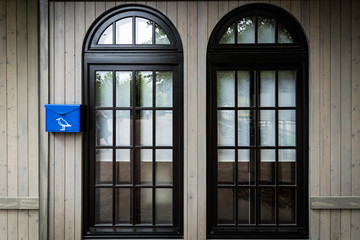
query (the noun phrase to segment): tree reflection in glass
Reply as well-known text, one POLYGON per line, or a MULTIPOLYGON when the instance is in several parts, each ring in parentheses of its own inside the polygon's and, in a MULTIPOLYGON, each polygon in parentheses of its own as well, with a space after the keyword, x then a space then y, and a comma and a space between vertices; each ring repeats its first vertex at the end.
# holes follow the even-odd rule
POLYGON ((232 24, 226 31, 223 36, 222 36, 220 40, 220 44, 234 44, 235 42, 235 24, 232 24))
POLYGON ((237 43, 255 43, 255 17, 247 17, 249 18, 244 18, 239 21, 237 25, 238 37, 237 43))
POLYGON ((262 17, 258 17, 258 43, 275 43, 275 20, 270 18, 262 17))

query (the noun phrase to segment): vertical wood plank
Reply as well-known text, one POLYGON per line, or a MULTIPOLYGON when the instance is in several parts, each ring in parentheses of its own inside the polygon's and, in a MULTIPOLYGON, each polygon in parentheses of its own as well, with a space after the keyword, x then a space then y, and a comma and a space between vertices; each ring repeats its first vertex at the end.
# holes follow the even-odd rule
POLYGON ((156 1, 146 1, 145 5, 146 4, 148 6, 156 9, 157 5, 156 6, 156 1))
POLYGON ((95 4, 95 15, 97 19, 105 10, 105 2, 103 1, 96 1, 95 4))
POLYGON ((218 12, 218 1, 211 1, 209 2, 208 3, 208 24, 207 28, 208 38, 209 39, 215 26, 218 21, 219 17, 218 12))
POLYGON ((220 20, 228 11, 228 1, 218 1, 218 14, 220 20))
POLYGON ((167 3, 164 1, 157 1, 156 4, 156 8, 165 15, 166 15, 167 12, 166 11, 167 8, 166 7, 167 3))
POLYGON ((301 2, 300 0, 296 0, 294 1, 290 1, 290 6, 291 12, 296 19, 300 22, 301 18, 301 2))
POLYGON ((167 16, 171 21, 174 25, 175 27, 177 24, 177 2, 175 1, 168 1, 166 5, 167 8, 166 13, 167 11, 167 16))
POLYGON ((305 33, 307 38, 308 44, 310 43, 310 37, 309 33, 310 27, 310 19, 309 21, 310 15, 310 5, 309 0, 302 0, 301 11, 301 24, 305 33))
POLYGON ((86 2, 86 7, 85 5, 86 11, 86 29, 87 31, 95 19, 96 16, 95 11, 95 3, 93 2, 86 2))
POLYGON ((115 1, 108 1, 105 3, 105 7, 107 11, 108 10, 116 6, 116 5, 115 1))
POLYGON ((281 4, 280 4, 282 8, 289 12, 291 11, 291 4, 289 0, 281 0, 281 4))
POLYGON ((238 7, 239 5, 238 1, 229 1, 228 6, 228 10, 230 11, 238 7))

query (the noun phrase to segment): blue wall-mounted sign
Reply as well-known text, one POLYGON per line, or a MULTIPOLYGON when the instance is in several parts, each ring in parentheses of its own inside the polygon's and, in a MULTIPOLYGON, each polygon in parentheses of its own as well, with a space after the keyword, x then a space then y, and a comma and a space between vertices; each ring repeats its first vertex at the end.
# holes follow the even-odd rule
POLYGON ((46 111, 45 116, 46 114, 46 132, 83 132, 83 112, 84 106, 79 104, 45 104, 46 111))

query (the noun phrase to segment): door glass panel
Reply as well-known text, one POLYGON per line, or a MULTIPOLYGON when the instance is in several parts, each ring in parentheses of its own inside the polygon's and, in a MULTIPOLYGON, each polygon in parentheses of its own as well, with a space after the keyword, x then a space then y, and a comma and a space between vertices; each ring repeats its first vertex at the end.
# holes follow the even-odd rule
POLYGON ((280 108, 281 107, 295 107, 296 103, 296 71, 291 70, 289 71, 279 71, 278 74, 279 81, 278 86, 279 90, 279 99, 278 99, 280 108))
POLYGON ((218 113, 218 145, 221 146, 234 146, 235 144, 235 111, 229 110, 219 110, 218 113))
POLYGON ((231 149, 219 149, 218 152, 218 183, 221 184, 233 184, 234 182, 234 175, 235 155, 235 151, 231 149))
POLYGON ((117 189, 116 190, 116 210, 117 208, 116 217, 116 224, 130 224, 131 222, 131 202, 130 204, 131 198, 131 189, 129 188, 119 188, 117 189))
POLYGON ((279 184, 286 185, 293 185, 295 184, 296 174, 296 150, 294 149, 279 149, 279 161, 278 178, 279 184))
POLYGON ((282 24, 278 23, 278 43, 294 43, 293 39, 290 33, 282 24))
POLYGON ((234 192, 232 188, 219 188, 218 191, 218 218, 217 223, 220 224, 234 224, 234 196, 234 192))
POLYGON ((153 105, 152 96, 153 98, 153 79, 152 72, 150 71, 138 71, 140 72, 136 72, 136 106, 143 107, 152 107, 153 105))
POLYGON ((238 106, 241 107, 251 107, 255 105, 255 88, 253 78, 253 72, 249 71, 237 71, 238 83, 238 97, 237 95, 238 102, 238 106))
POLYGON ((96 71, 96 96, 95 105, 98 107, 112 107, 113 105, 113 78, 112 71, 96 71))
POLYGON ((172 146, 173 138, 173 127, 172 129, 173 123, 173 111, 169 110, 159 110, 161 111, 156 111, 156 146, 172 146))
POLYGON ((116 22, 116 44, 132 44, 133 42, 133 38, 132 40, 133 35, 132 30, 132 19, 130 16, 129 18, 125 18, 120 20, 116 22))
POLYGON ((260 119, 259 123, 260 133, 260 145, 263 146, 275 146, 275 111, 273 110, 260 110, 260 119))
POLYGON ((155 197, 156 201, 156 206, 155 223, 158 224, 172 224, 172 218, 173 204, 172 206, 173 198, 172 189, 164 188, 162 189, 156 189, 156 193, 155 197))
POLYGON ((136 200, 138 203, 139 208, 137 210, 138 214, 136 216, 136 223, 141 224, 151 224, 152 222, 152 189, 150 188, 142 188, 138 189, 135 189, 136 194, 135 195, 136 200))
POLYGON ((173 105, 173 74, 171 71, 167 72, 160 71, 156 72, 156 106, 159 107, 172 107, 173 105))
POLYGON ((244 18, 239 21, 237 26, 238 28, 238 42, 236 42, 240 44, 249 43, 255 43, 255 17, 246 17, 248 18, 244 18))
POLYGON ((258 17, 258 43, 275 43, 275 20, 274 20, 270 18, 263 17, 259 16, 261 17, 258 17))
POLYGON ((112 222, 112 188, 96 188, 95 191, 95 224, 111 224, 112 222))
POLYGON ((98 41, 98 44, 113 44, 113 25, 111 24, 110 26, 106 28, 106 29, 102 34, 98 41))
POLYGON ((239 149, 238 152, 238 184, 241 185, 254 185, 255 183, 255 175, 256 157, 256 153, 254 149, 239 149))
POLYGON ((113 166, 112 159, 112 149, 97 149, 96 152, 96 183, 99 184, 111 184, 112 182, 112 175, 113 177, 112 168, 112 164, 113 166))
POLYGON ((152 165, 153 167, 152 158, 152 149, 136 149, 136 156, 135 154, 136 162, 136 184, 143 184, 147 185, 152 184, 152 165))
POLYGON ((128 107, 132 106, 132 90, 133 86, 132 81, 132 72, 128 71, 117 71, 116 74, 116 106, 119 107, 128 107))
POLYGON ((173 162, 172 150, 170 149, 157 149, 156 152, 156 185, 172 185, 173 181, 173 162))
POLYGON ((296 111, 294 110, 279 110, 279 121, 278 125, 279 131, 279 145, 282 146, 295 146, 296 142, 296 111))
POLYGON ((243 188, 239 188, 238 191, 238 200, 237 198, 238 204, 238 223, 241 224, 254 224, 255 222, 255 189, 243 188))
POLYGON ((220 40, 220 44, 234 44, 235 42, 235 24, 232 24, 226 31, 223 35, 220 40))
POLYGON ((261 185, 275 185, 275 150, 271 149, 261 149, 260 152, 260 178, 259 180, 261 185))
POLYGON ((255 145, 255 111, 251 110, 239 110, 238 113, 238 146, 251 146, 255 145))
POLYGON ((150 146, 152 145, 153 131, 153 122, 152 118, 153 118, 151 110, 139 110, 141 111, 136 111, 136 145, 146 146, 150 146))
POLYGON ((121 146, 130 146, 132 142, 132 115, 131 111, 125 110, 119 110, 121 111, 116 111, 116 145, 121 146))
POLYGON ((271 107, 275 106, 275 71, 260 71, 260 106, 263 107, 271 107))
POLYGON ((155 27, 155 44, 170 44, 170 42, 167 35, 163 29, 156 24, 155 27))
POLYGON ((218 107, 231 107, 235 106, 235 72, 233 71, 218 71, 217 74, 217 97, 218 107))
POLYGON ((113 129, 113 112, 110 110, 97 110, 96 113, 96 144, 99 145, 112 145, 113 143, 113 133, 112 135, 113 129))
POLYGON ((259 195, 260 201, 260 224, 275 224, 275 189, 271 188, 260 188, 260 197, 259 195))
POLYGON ((295 189, 285 188, 279 188, 279 194, 278 198, 279 204, 278 210, 279 208, 279 224, 296 224, 295 205, 296 193, 295 195, 296 190, 295 189))
POLYGON ((131 167, 133 160, 132 151, 134 150, 126 149, 117 149, 116 152, 116 164, 117 172, 116 179, 117 184, 132 184, 131 175, 132 168, 131 167))
POLYGON ((137 16, 136 21, 136 44, 152 44, 153 42, 152 38, 153 26, 153 22, 147 19, 143 18, 138 18, 137 16))

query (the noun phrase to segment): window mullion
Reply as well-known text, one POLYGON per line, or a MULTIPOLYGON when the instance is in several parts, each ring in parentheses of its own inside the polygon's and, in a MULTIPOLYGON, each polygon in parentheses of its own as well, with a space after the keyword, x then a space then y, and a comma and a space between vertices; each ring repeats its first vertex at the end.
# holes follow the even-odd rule
POLYGON ((278 124, 278 116, 279 112, 278 97, 278 70, 276 70, 275 73, 275 104, 276 108, 275 117, 275 143, 276 147, 275 152, 275 182, 276 186, 275 193, 275 221, 276 225, 279 225, 279 220, 278 222, 279 216, 278 202, 279 196, 278 197, 279 192, 279 189, 278 184, 279 186, 278 179, 278 155, 279 150, 278 137, 278 131, 279 133, 278 124))
POLYGON ((135 203, 135 191, 136 173, 136 149, 135 151, 136 143, 136 130, 137 132, 136 125, 136 110, 135 110, 137 102, 136 95, 136 71, 132 71, 132 83, 133 87, 132 91, 133 95, 132 101, 133 105, 132 115, 133 117, 132 122, 133 120, 133 129, 132 127, 133 136, 132 141, 133 139, 132 146, 132 156, 133 154, 132 161, 132 180, 131 199, 130 203, 132 214, 132 225, 136 225, 136 209, 137 203, 135 203))
POLYGON ((156 110, 155 112, 156 104, 156 79, 155 72, 153 69, 152 73, 152 77, 153 81, 152 80, 153 87, 152 92, 153 90, 153 100, 152 98, 153 104, 153 108, 152 112, 153 118, 152 117, 153 125, 153 133, 152 140, 153 144, 152 153, 152 225, 155 225, 155 217, 156 219, 155 213, 156 215, 155 208, 155 202, 156 198, 155 191, 155 184, 156 178, 155 173, 156 175, 155 166, 155 161, 156 137, 156 110))
POLYGON ((112 121, 113 127, 112 125, 113 131, 113 135, 112 133, 113 140, 112 153, 113 151, 112 158, 112 175, 113 177, 112 182, 113 182, 112 186, 113 191, 112 214, 112 224, 115 225, 116 201, 116 187, 115 189, 116 181, 116 149, 115 147, 117 143, 116 142, 116 109, 115 111, 116 103, 116 75, 115 77, 116 71, 112 71, 113 83, 113 112, 113 123, 112 121))
MULTIPOLYGON (((238 225, 238 148, 237 150, 238 142, 238 96, 238 85, 237 72, 235 69, 235 90, 234 88, 235 96, 235 157, 234 162, 235 164, 234 168, 235 174, 234 172, 235 180, 235 188, 234 211, 235 221, 235 225, 238 225)), ((235 39, 236 41, 236 36, 235 39)))

